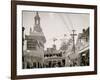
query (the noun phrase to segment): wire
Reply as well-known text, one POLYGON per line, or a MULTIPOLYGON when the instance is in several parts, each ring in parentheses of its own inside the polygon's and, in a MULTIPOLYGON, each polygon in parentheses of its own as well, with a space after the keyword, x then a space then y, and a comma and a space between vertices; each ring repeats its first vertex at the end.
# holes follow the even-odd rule
POLYGON ((71 20, 70 15, 67 15, 67 18, 71 26, 72 30, 74 30, 72 21, 71 20))
POLYGON ((62 15, 59 14, 59 16, 66 27, 67 29, 67 33, 70 34, 69 30, 70 31, 71 31, 68 26, 68 25, 62 15))

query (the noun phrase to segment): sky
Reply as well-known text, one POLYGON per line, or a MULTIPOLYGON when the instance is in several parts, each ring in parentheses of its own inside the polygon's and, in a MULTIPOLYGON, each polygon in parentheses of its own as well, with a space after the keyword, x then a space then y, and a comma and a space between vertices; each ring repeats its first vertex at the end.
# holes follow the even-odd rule
MULTIPOLYGON (((46 37, 46 43, 43 45, 45 45, 45 49, 51 47, 52 47, 53 43, 54 45, 53 39, 55 38, 57 39, 55 43, 57 47, 57 49, 59 49, 61 45, 62 40, 68 41, 69 39, 70 38, 71 38, 70 34, 72 34, 72 30, 76 30, 75 31, 76 34, 81 33, 82 33, 82 30, 83 28, 86 29, 88 28, 90 24, 89 21, 89 16, 90 18, 89 14, 80 14, 76 13, 78 14, 74 13, 61 13, 57 12, 59 13, 55 12, 57 13, 53 12, 38 12, 40 17, 40 25, 41 27, 45 37, 46 37), (66 36, 63 35, 66 34, 66 36)), ((34 23, 34 18, 36 14, 36 12, 34 11, 23 11, 22 14, 22 26, 25 27, 25 34, 29 34, 30 26, 33 30, 35 24, 34 23)), ((76 41, 77 37, 77 35, 75 38, 76 41)))

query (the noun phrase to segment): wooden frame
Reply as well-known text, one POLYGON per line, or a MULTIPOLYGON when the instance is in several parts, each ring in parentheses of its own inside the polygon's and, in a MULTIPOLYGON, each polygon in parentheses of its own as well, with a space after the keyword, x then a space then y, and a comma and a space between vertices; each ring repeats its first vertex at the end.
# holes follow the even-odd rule
POLYGON ((53 77, 67 76, 71 76, 86 75, 92 75, 97 74, 97 6, 95 5, 86 5, 74 4, 70 4, 56 3, 40 2, 23 1, 22 1, 11 1, 11 78, 12 80, 19 79, 25 79, 34 78, 38 78, 53 77), (53 7, 68 8, 75 8, 86 9, 90 9, 94 10, 94 70, 92 71, 76 72, 62 73, 64 72, 60 73, 55 73, 49 74, 51 73, 45 74, 40 74, 32 75, 34 74, 28 75, 17 75, 17 56, 18 58, 17 53, 17 34, 16 29, 17 31, 17 25, 16 27, 17 23, 17 5, 21 5, 34 6, 40 6, 49 7, 53 7))

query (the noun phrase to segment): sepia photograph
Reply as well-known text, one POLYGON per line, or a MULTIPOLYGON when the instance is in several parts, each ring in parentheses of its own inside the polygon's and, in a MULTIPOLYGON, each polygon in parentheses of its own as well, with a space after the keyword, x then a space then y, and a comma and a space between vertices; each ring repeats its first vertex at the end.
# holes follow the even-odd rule
POLYGON ((90 21, 89 19, 90 15, 85 13, 70 13, 64 12, 66 13, 52 12, 34 11, 22 11, 22 49, 22 65, 23 69, 27 69, 42 68, 49 68, 62 67, 66 67, 85 66, 89 66, 90 61, 89 58, 89 42, 90 40, 89 35, 90 21))

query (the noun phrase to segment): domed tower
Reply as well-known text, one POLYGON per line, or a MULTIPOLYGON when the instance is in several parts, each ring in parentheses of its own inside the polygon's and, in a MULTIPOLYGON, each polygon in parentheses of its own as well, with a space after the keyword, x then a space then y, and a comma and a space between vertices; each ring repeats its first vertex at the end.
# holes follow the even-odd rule
POLYGON ((26 41, 27 45, 26 43, 27 48, 25 52, 26 60, 26 67, 25 67, 26 69, 28 65, 29 68, 38 68, 43 67, 44 57, 44 45, 46 41, 46 39, 42 31, 42 28, 40 26, 40 19, 39 14, 37 11, 34 18, 35 23, 32 31, 31 27, 30 30, 30 34, 25 36, 26 41))

